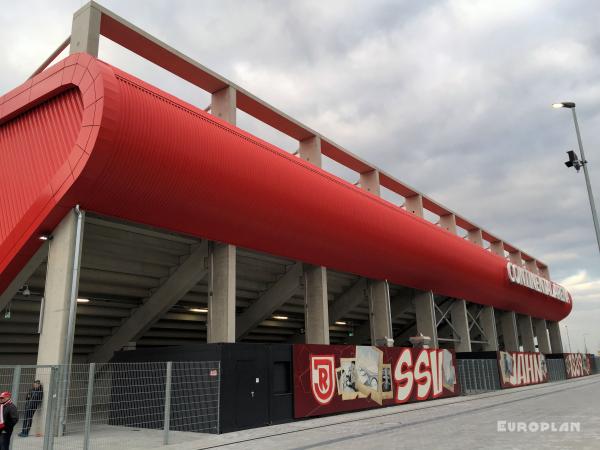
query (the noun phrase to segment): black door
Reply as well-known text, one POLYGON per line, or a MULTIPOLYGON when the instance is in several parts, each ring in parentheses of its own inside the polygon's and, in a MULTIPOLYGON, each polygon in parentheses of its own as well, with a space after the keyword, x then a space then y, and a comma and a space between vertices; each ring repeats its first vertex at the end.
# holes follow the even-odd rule
POLYGON ((265 425, 268 423, 268 409, 267 380, 262 377, 262 370, 258 370, 256 361, 250 360, 237 360, 235 373, 236 381, 236 425, 238 429, 247 428, 265 425))

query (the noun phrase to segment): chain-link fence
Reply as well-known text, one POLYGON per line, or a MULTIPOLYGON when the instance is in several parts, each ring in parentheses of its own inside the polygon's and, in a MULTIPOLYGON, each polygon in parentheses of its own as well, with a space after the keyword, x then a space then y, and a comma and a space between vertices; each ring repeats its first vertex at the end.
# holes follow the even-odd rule
POLYGON ((496 359, 457 359, 457 366, 459 377, 459 381, 461 385, 461 391, 463 395, 468 395, 491 391, 500 389, 499 373, 496 359))
POLYGON ((0 390, 12 391, 14 403, 18 406, 20 420, 13 433, 12 450, 93 449, 121 448, 134 449, 145 449, 197 439, 197 433, 219 433, 220 377, 220 362, 212 362, 176 362, 85 364, 67 366, 22 366, 0 367, 0 390))
POLYGON ((557 381, 566 380, 566 371, 565 362, 563 358, 555 359, 549 359, 545 359, 548 370, 548 381, 552 382, 557 381))

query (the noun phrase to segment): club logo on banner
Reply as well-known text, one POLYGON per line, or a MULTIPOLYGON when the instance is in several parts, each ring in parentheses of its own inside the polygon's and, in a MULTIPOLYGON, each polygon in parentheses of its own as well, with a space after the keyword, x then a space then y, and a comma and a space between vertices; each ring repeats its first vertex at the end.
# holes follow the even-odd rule
POLYGON ((509 352, 499 351, 497 357, 501 384, 503 388, 508 388, 543 383, 548 382, 548 372, 545 355, 534 352, 509 352))
POLYGON ((591 375, 592 371, 591 364, 591 359, 590 355, 578 353, 570 353, 568 354, 564 354, 564 358, 567 378, 574 378, 591 375))
POLYGON ((370 408, 458 395, 460 391, 457 376, 454 353, 449 350, 377 347, 373 346, 337 346, 294 344, 294 396, 295 418, 305 417, 370 408))
POLYGON ((333 355, 323 356, 314 356, 310 355, 311 381, 311 385, 313 394, 318 403, 322 405, 326 405, 332 400, 335 390, 335 379, 334 374, 335 358, 333 355))

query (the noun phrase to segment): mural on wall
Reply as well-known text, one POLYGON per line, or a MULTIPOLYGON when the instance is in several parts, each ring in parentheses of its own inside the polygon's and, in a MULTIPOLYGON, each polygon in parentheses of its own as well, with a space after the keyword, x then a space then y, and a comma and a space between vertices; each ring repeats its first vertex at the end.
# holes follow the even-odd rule
POLYGON ((548 370, 545 357, 542 353, 528 352, 510 352, 498 351, 497 356, 500 377, 500 381, 502 388, 508 388, 543 383, 548 382, 548 370))
POLYGON ((565 353, 564 358, 567 378, 575 378, 580 377, 587 376, 592 374, 592 366, 591 355, 587 354, 577 353, 565 353))
POLYGON ((378 407, 396 404, 458 395, 460 391, 457 375, 455 356, 453 351, 442 349, 420 349, 393 347, 385 347, 342 345, 301 345, 294 345, 293 353, 294 363, 294 405, 296 418, 378 407))

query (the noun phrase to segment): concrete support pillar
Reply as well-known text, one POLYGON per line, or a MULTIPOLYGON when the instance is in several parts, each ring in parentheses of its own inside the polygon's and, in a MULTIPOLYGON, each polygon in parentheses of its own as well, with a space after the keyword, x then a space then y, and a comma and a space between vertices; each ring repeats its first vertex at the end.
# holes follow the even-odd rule
POLYGON ((38 348, 37 365, 69 364, 72 351, 79 280, 83 232, 83 217, 79 218, 75 211, 69 211, 53 233, 48 252, 48 258, 41 325, 41 330, 38 348))
POLYGON ((231 245, 219 243, 213 243, 209 256, 210 265, 209 282, 208 326, 207 343, 235 342, 235 336, 236 327, 235 323, 236 315, 236 247, 231 245))
POLYGON ((522 341, 523 351, 528 352, 536 352, 535 345, 532 321, 530 316, 522 315, 519 314, 517 320, 519 331, 522 341))
POLYGON ((314 136, 307 139, 303 140, 299 142, 299 156, 306 161, 309 162, 318 167, 322 167, 322 163, 321 142, 319 136, 314 136))
POLYGON ((305 297, 305 343, 310 344, 329 344, 328 294, 327 291, 327 273, 324 267, 305 265, 304 269, 305 297))
POLYGON ((234 88, 228 86, 228 87, 212 93, 211 108, 211 114, 212 114, 234 125, 236 124, 236 92, 234 88))
POLYGON ((505 258, 504 245, 503 241, 496 241, 490 243, 490 251, 495 254, 504 258, 505 258))
POLYGON ((466 301, 461 299, 455 299, 451 307, 451 321, 453 328, 454 326, 453 335, 454 339, 458 339, 459 341, 454 343, 455 350, 458 352, 468 352, 472 351, 468 318, 467 314, 466 301))
POLYGON ((545 319, 532 319, 533 326, 535 335, 537 339, 539 353, 547 354, 551 353, 551 349, 547 326, 545 319))
POLYGON ((539 275, 546 279, 550 280, 550 274, 549 270, 547 266, 544 266, 539 268, 539 275))
POLYGON ((81 52, 85 52, 95 57, 98 57, 100 29, 101 15, 100 11, 91 3, 76 11, 73 17, 70 47, 70 54, 81 52))
POLYGON ((453 234, 456 234, 457 232, 456 218, 454 214, 449 214, 441 216, 440 215, 440 220, 439 224, 440 226, 453 234))
POLYGON ((504 350, 507 351, 514 352, 519 351, 519 344, 517 327, 516 318, 516 314, 512 311, 504 311, 500 312, 502 332, 503 336, 504 344, 504 350))
POLYGON ((537 264, 535 260, 529 260, 525 262, 525 267, 531 272, 535 274, 538 274, 538 269, 537 264))
POLYGON ((386 281, 370 281, 368 291, 369 299, 370 323, 371 345, 383 345, 379 342, 389 339, 393 339, 391 311, 390 303, 389 286, 386 281))
POLYGON ((551 350, 552 353, 563 353, 562 337, 561 336, 559 322, 555 321, 548 321, 547 324, 549 334, 551 350))
POLYGON ((379 172, 376 170, 360 174, 360 178, 359 182, 361 188, 375 195, 380 196, 380 189, 379 172))
POLYGON ((482 233, 481 229, 472 229, 467 231, 467 240, 481 247, 483 247, 483 240, 482 233))
POLYGON ((499 348, 498 343, 498 336, 496 326, 496 322, 494 308, 491 306, 484 306, 481 311, 480 317, 480 324, 482 328, 485 335, 487 342, 483 347, 483 351, 498 351, 499 348))
MULTIPOLYGON (((221 243, 214 243, 209 257, 211 266, 210 271, 209 302, 207 343, 223 342, 235 342, 236 330, 236 247, 232 245, 221 243)), ((236 90, 229 86, 212 93, 211 100, 211 113, 223 120, 234 125, 236 124, 237 102, 236 90)))
POLYGON ((523 262, 522 258, 521 253, 520 251, 517 251, 513 252, 509 252, 509 261, 514 264, 518 266, 523 266, 523 262))
POLYGON ((416 292, 414 300, 416 316, 417 332, 423 335, 431 338, 431 348, 438 348, 437 325, 435 310, 434 297, 432 291, 416 292))
POLYGON ((423 197, 419 194, 410 197, 406 197, 405 202, 405 207, 407 211, 420 217, 424 217, 424 211, 422 198, 423 197))

